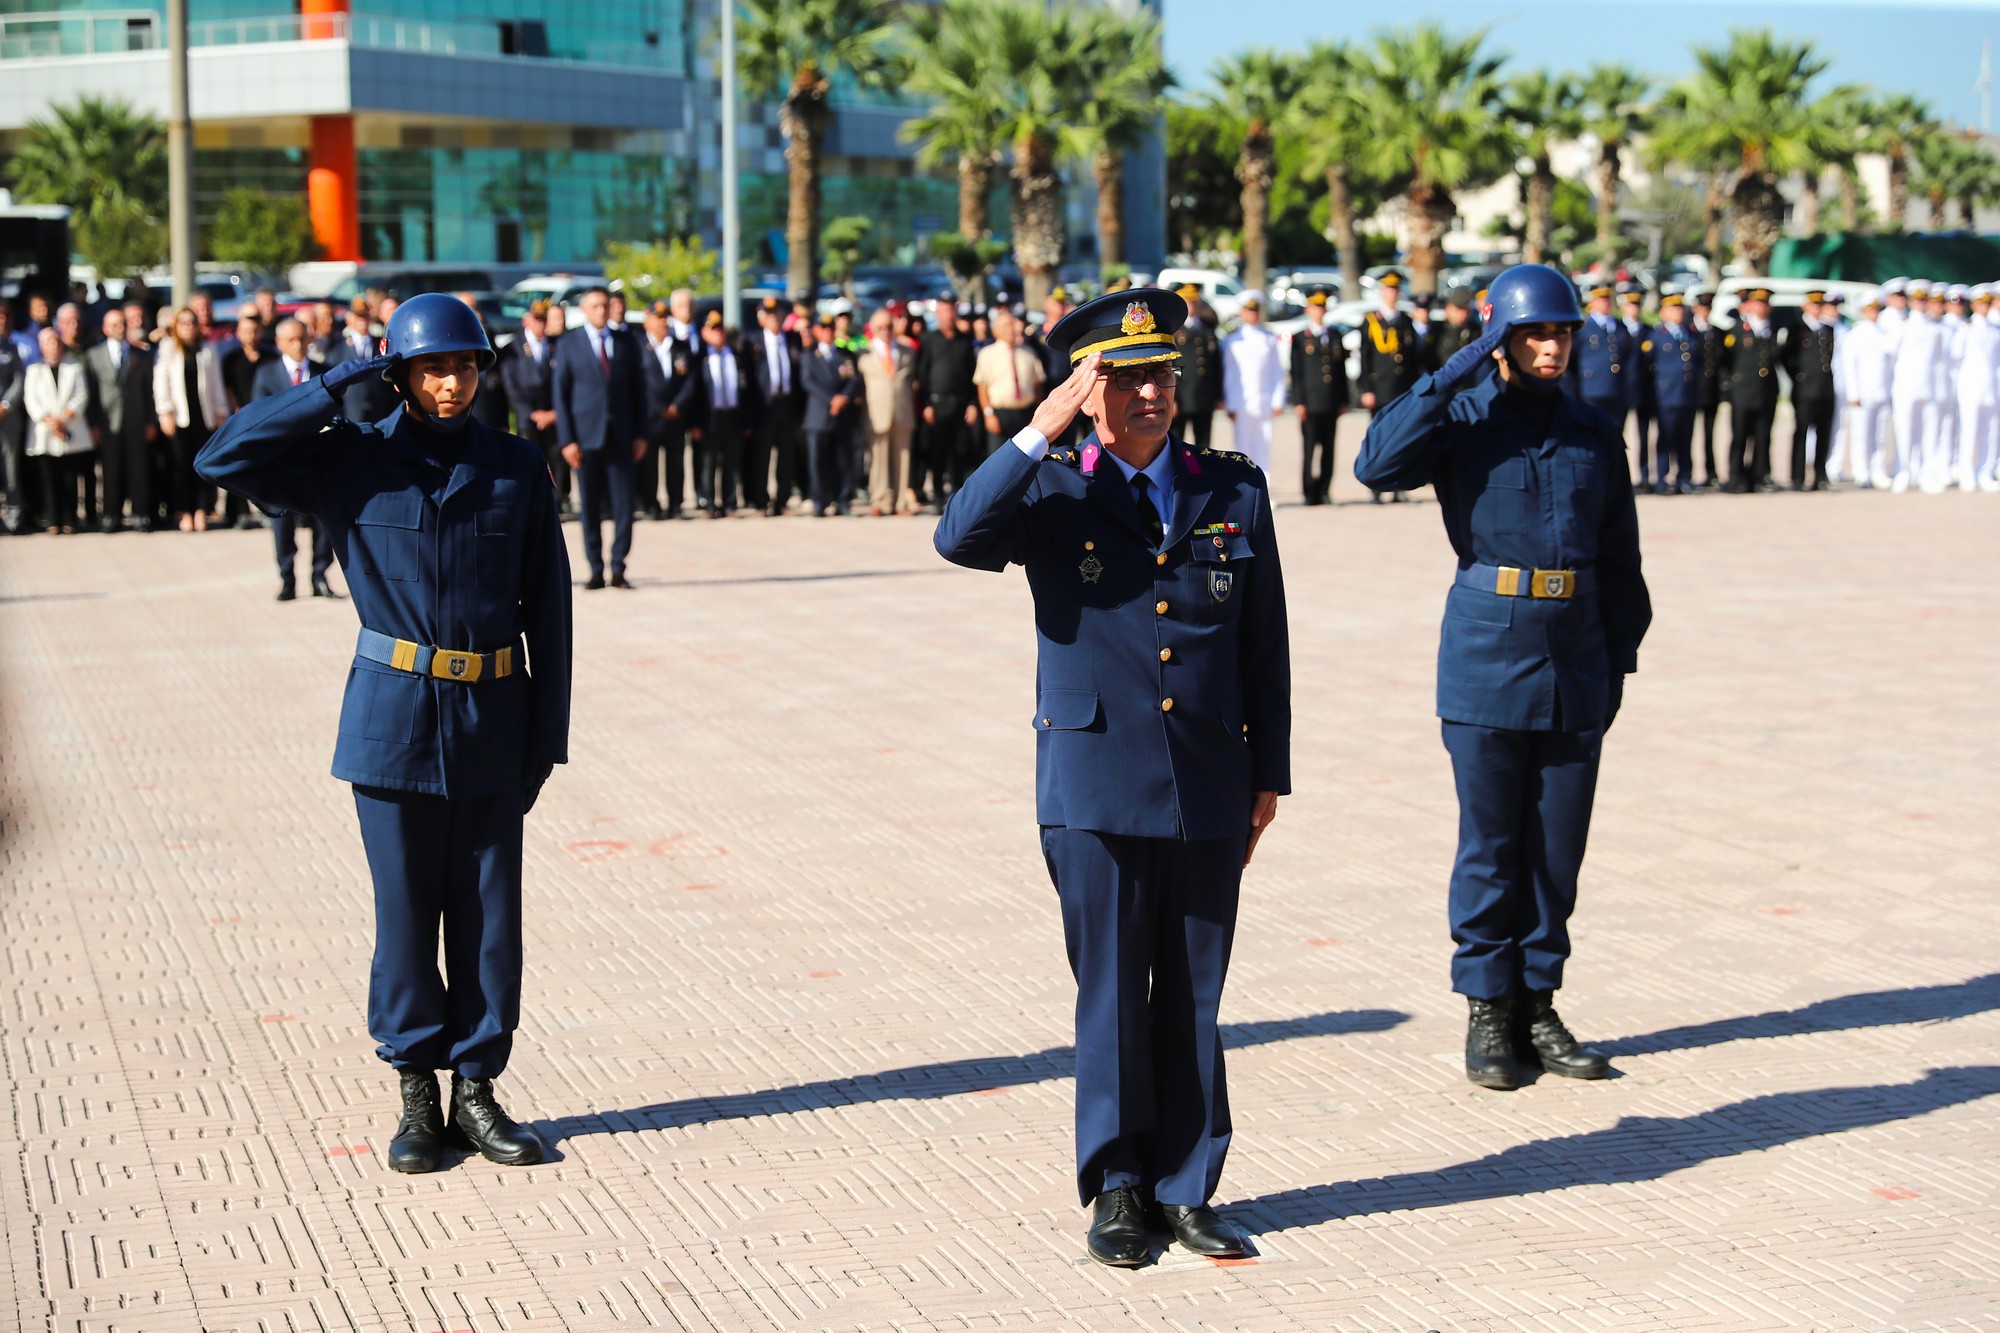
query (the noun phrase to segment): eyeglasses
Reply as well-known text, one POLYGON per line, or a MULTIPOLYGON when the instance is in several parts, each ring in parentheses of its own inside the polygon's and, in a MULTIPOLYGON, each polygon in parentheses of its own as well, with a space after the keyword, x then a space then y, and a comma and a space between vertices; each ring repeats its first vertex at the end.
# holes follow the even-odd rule
POLYGON ((1162 390, 1174 387, 1181 375, 1179 367, 1157 367, 1125 369, 1109 372, 1105 377, 1112 387, 1122 392, 1134 392, 1148 384, 1162 390))

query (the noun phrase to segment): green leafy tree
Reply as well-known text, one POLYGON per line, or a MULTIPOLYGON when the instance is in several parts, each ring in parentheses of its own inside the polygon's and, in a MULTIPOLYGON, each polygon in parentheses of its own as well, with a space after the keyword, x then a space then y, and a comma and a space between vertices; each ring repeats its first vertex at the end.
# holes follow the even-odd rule
POLYGON ((1569 74, 1534 71, 1514 78, 1505 88, 1504 113, 1513 124, 1528 163, 1523 182, 1524 214, 1523 260, 1530 263, 1542 263, 1553 253, 1551 235, 1558 180, 1552 168, 1553 145, 1575 139, 1583 131, 1582 93, 1579 81, 1569 74))
POLYGON ((1245 120, 1236 173, 1241 189, 1243 282, 1246 286, 1260 288, 1265 285, 1271 193, 1277 172, 1274 129, 1303 80, 1299 61, 1269 50, 1255 49, 1219 61, 1213 72, 1218 103, 1232 108, 1245 120))
POLYGON ((1842 87, 1820 98, 1817 114, 1835 131, 1823 165, 1835 173, 1841 216, 1840 226, 1846 232, 1862 231, 1867 220, 1858 173, 1858 159, 1865 147, 1869 130, 1875 115, 1874 102, 1863 89, 1842 87))
POLYGON ((1235 169, 1243 122, 1232 111, 1211 102, 1189 103, 1170 101, 1166 108, 1168 233, 1174 249, 1190 254, 1237 246, 1238 215, 1232 197, 1236 191, 1235 169))
POLYGON ((795 298, 808 298, 816 290, 824 140, 833 115, 830 97, 836 79, 867 90, 892 86, 901 68, 893 48, 902 11, 900 0, 732 0, 739 5, 738 66, 747 95, 779 102, 788 165, 787 290, 795 298))
POLYGON ((1385 184, 1356 169, 1373 126, 1360 85, 1363 75, 1352 48, 1340 42, 1319 42, 1309 47, 1300 62, 1301 85, 1280 125, 1285 142, 1302 144, 1302 168, 1323 180, 1326 198, 1326 236, 1334 248, 1341 269, 1343 296, 1358 299, 1364 266, 1357 226, 1357 190, 1379 193, 1385 184))
POLYGON ((1939 127, 1928 104, 1908 94, 1895 94, 1874 103, 1865 146, 1886 158, 1888 171, 1887 228, 1894 232, 1905 231, 1909 204, 1909 187, 1911 170, 1919 144, 1939 132, 1939 127))
POLYGON ((684 288, 703 294, 720 291, 722 284, 720 255, 706 247, 698 237, 648 244, 613 242, 606 247, 604 264, 607 281, 617 282, 632 308, 641 308, 655 300, 663 300, 675 289, 684 288))
POLYGON ((1127 15, 1103 8, 1086 11, 1081 23, 1074 75, 1081 98, 1081 110, 1096 190, 1096 212, 1100 264, 1107 271, 1125 268, 1124 221, 1124 157, 1158 126, 1165 91, 1175 82, 1163 58, 1163 39, 1159 22, 1144 12, 1127 15))
POLYGON ((167 182, 164 123, 121 100, 82 96, 72 103, 51 107, 48 115, 29 121, 6 175, 21 202, 63 205, 72 209, 71 226, 80 253, 104 275, 156 263, 164 253, 167 182))
POLYGON ((954 290, 961 301, 983 304, 985 280, 1007 255, 1010 248, 1007 242, 988 238, 969 240, 959 233, 934 233, 929 239, 929 252, 932 258, 945 267, 952 280, 954 290))
POLYGON ((982 0, 945 0, 944 4, 912 11, 909 45, 914 56, 907 87, 929 105, 902 125, 898 133, 904 141, 917 143, 917 160, 926 167, 954 166, 959 189, 959 237, 974 240, 991 235, 990 199, 1005 158, 1005 92, 992 84, 996 11, 982 0))
POLYGON ((834 218, 826 224, 822 238, 824 253, 820 276, 826 281, 838 285, 849 300, 854 299, 853 276, 860 262, 867 238, 873 226, 873 219, 864 215, 852 215, 834 218))
POLYGON ((1377 132, 1367 142, 1359 161, 1375 175, 1404 182, 1403 198, 1408 214, 1408 264, 1414 290, 1434 293, 1444 260, 1442 237, 1457 212, 1453 192, 1483 186, 1509 171, 1517 158, 1515 140, 1503 115, 1498 71, 1503 59, 1486 51, 1484 29, 1462 38, 1448 35, 1439 24, 1429 23, 1378 34, 1373 48, 1361 54, 1362 94, 1375 110, 1377 132))
POLYGON ((1645 102, 1651 91, 1651 79, 1633 68, 1612 64, 1598 64, 1585 73, 1579 90, 1583 130, 1598 142, 1598 214, 1595 240, 1599 259, 1613 265, 1619 257, 1622 239, 1617 224, 1622 151, 1647 129, 1653 118, 1645 102))
POLYGON ((1962 228, 1971 229, 1979 203, 1994 197, 1996 161, 1973 137, 1939 133, 1918 141, 1915 154, 1919 183, 1928 207, 1928 229, 1934 233, 1948 226, 1947 205, 1955 203, 1959 207, 1962 228))
POLYGON ((280 196, 258 188, 237 186, 226 192, 206 241, 209 254, 214 259, 243 266, 255 272, 274 276, 283 274, 293 265, 313 258, 320 252, 305 202, 297 196, 280 196))

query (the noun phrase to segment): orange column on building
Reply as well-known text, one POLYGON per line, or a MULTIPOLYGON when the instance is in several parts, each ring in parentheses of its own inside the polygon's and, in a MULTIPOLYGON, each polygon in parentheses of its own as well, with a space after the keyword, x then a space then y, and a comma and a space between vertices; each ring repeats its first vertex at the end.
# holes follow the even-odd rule
POLYGON ((349 0, 300 0, 301 25, 303 37, 308 40, 333 38, 346 35, 343 21, 349 10, 349 0))
POLYGON ((310 123, 310 168, 308 182, 309 209, 313 230, 327 260, 354 261, 361 260, 357 186, 358 169, 354 125, 352 115, 313 117, 310 123))

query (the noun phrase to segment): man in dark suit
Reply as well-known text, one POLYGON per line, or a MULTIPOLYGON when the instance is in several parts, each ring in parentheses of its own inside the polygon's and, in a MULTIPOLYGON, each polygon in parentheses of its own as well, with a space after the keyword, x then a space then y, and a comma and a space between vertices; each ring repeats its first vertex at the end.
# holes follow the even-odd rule
POLYGON ((102 530, 117 532, 124 528, 123 512, 129 500, 133 523, 146 532, 154 529, 151 480, 151 446, 158 432, 152 385, 153 365, 151 356, 133 347, 128 340, 124 310, 114 307, 104 314, 102 324, 104 339, 85 353, 85 369, 89 387, 88 415, 103 469, 104 488, 102 530))
MULTIPOLYGON (((395 390, 381 374, 360 376, 347 386, 342 399, 342 416, 356 424, 382 422, 401 402, 395 390)), ((342 361, 368 360, 378 355, 381 340, 374 334, 365 299, 358 299, 349 316, 348 351, 342 361)), ((400 303, 394 295, 384 295, 376 306, 375 315, 384 329, 400 303)))
POLYGON ((1187 322, 1175 335, 1181 373, 1176 390, 1176 415, 1183 428, 1183 435, 1199 449, 1209 448, 1213 415, 1223 399, 1223 365, 1220 344, 1209 308, 1201 302, 1199 288, 1187 283, 1176 291, 1190 306, 1187 322))
POLYGON ((1804 294, 1804 321, 1781 337, 1780 360, 1790 384, 1794 421, 1790 473, 1792 490, 1822 490, 1830 484, 1828 461, 1833 457, 1834 421, 1836 404, 1835 365, 1838 355, 1837 317, 1832 316, 1823 291, 1813 290, 1804 294), (1807 467, 1809 433, 1819 446, 1808 480, 1807 467))
POLYGON ((538 299, 523 313, 521 334, 496 365, 515 416, 515 433, 535 444, 547 462, 558 492, 560 513, 570 512, 570 469, 562 457, 551 388, 556 340, 561 333, 561 309, 538 299))
MULTIPOLYGON (((506 391, 504 370, 496 366, 500 373, 490 373, 482 391, 476 396, 470 413, 474 419, 503 433, 509 430, 510 402, 506 391)), ((457 293, 457 298, 471 310, 484 329, 486 324, 480 312, 476 295, 468 290, 457 293)), ((498 354, 499 359, 505 359, 504 351, 498 354)), ((491 329, 486 330, 491 342, 491 329)))
POLYGON ((825 517, 830 506, 841 516, 848 516, 855 477, 850 468, 851 451, 845 445, 856 415, 856 403, 862 392, 862 382, 851 353, 836 344, 832 316, 822 315, 814 325, 815 347, 801 360, 800 377, 805 393, 804 429, 809 459, 811 500, 815 516, 825 517))
POLYGON ((0 485, 4 485, 4 500, 0 500, 0 525, 9 534, 23 530, 25 519, 27 461, 25 454, 25 430, 28 424, 24 406, 26 362, 21 345, 13 337, 11 308, 5 300, 0 300, 0 485))
POLYGON ((667 303, 654 301, 644 317, 646 400, 646 416, 649 450, 636 471, 638 509, 656 520, 681 518, 685 471, 684 455, 688 438, 702 438, 703 390, 695 338, 676 336, 667 303), (659 475, 664 465, 667 495, 664 509, 658 500, 659 475))
POLYGON ((774 516, 783 515, 799 480, 800 412, 804 398, 799 371, 799 344, 794 336, 782 328, 783 310, 776 298, 766 298, 758 312, 759 333, 749 341, 742 358, 747 374, 746 404, 754 419, 745 478, 746 502, 774 516), (775 464, 775 485, 769 484, 775 464))
MULTIPOLYGON (((304 329, 295 318, 280 321, 275 331, 276 355, 262 359, 253 386, 253 400, 276 397, 322 373, 323 368, 310 359, 304 329)), ((295 600, 295 565, 298 516, 290 511, 273 511, 272 518, 277 566, 281 582, 277 601, 295 600)), ((326 577, 333 560, 329 525, 309 516, 306 520, 312 533, 311 588, 313 597, 336 597, 326 577)))
MULTIPOLYGON (((926 454, 931 480, 929 490, 940 510, 947 494, 957 489, 983 449, 975 445, 979 420, 978 394, 973 379, 978 348, 969 331, 959 324, 956 308, 948 298, 941 298, 936 307, 936 327, 924 334, 920 342, 915 376, 926 442, 926 454)), ((925 489, 923 476, 914 478, 920 492, 925 489)))
POLYGON ((1724 337, 1724 377, 1731 410, 1730 476, 1723 489, 1733 493, 1747 493, 1774 488, 1770 478, 1770 441, 1778 397, 1779 352, 1776 331, 1770 320, 1770 288, 1754 287, 1742 292, 1736 327, 1724 337))
POLYGON ((610 587, 629 588, 624 571, 632 539, 634 467, 649 448, 644 433, 644 378, 640 362, 643 351, 608 325, 609 293, 604 287, 593 287, 579 299, 586 326, 566 334, 558 348, 551 382, 563 459, 577 475, 583 530, 583 548, 590 571, 586 590, 606 587, 601 524, 608 515, 615 526, 610 561, 610 587))
POLYGON ((704 406, 703 433, 696 449, 698 464, 696 488, 698 504, 715 519, 734 513, 738 505, 746 423, 744 403, 746 377, 720 310, 711 311, 704 322, 699 361, 704 406))
POLYGON ((1328 503, 1335 455, 1335 436, 1339 415, 1349 403, 1345 351, 1339 331, 1324 323, 1328 297, 1324 291, 1315 291, 1306 299, 1306 326, 1293 334, 1290 347, 1290 386, 1292 403, 1300 421, 1304 447, 1303 480, 1305 502, 1310 506, 1328 503))

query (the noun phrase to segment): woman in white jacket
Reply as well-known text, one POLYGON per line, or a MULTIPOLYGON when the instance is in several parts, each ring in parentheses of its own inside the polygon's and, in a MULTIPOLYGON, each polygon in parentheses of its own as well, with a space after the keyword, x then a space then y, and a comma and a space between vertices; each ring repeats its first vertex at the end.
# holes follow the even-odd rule
POLYGON ((75 533, 77 521, 79 463, 87 465, 95 444, 84 415, 88 402, 88 388, 82 361, 65 359, 60 334, 52 327, 41 330, 38 343, 42 360, 26 369, 23 406, 31 428, 25 455, 35 460, 42 488, 48 534, 75 533))
POLYGON ((160 340, 154 373, 155 408, 170 447, 169 496, 182 532, 206 530, 206 513, 198 501, 198 481, 192 464, 203 443, 230 413, 217 353, 201 336, 199 323, 192 309, 184 307, 175 312, 171 332, 160 340))

